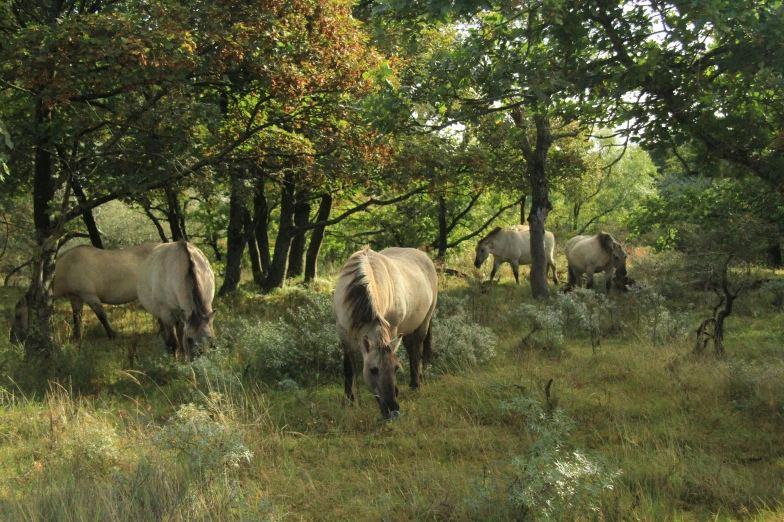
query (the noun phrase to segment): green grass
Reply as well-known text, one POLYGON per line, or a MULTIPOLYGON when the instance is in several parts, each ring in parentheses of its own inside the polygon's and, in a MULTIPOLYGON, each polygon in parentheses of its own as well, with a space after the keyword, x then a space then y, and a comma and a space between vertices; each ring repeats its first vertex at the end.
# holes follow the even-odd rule
MULTIPOLYGON (((528 393, 546 404, 545 385, 552 378, 550 401, 576 422, 570 445, 603 457, 607 464, 622 471, 613 490, 602 493, 600 520, 781 520, 784 516, 784 375, 781 317, 762 302, 743 307, 744 315, 728 319, 725 358, 691 355, 693 337, 656 344, 638 325, 631 304, 619 320, 629 326, 620 333, 606 333, 595 351, 586 333, 570 325, 559 347, 519 347, 531 325, 517 310, 531 301, 528 286, 516 286, 506 270, 499 285, 487 286, 449 277, 441 280, 441 296, 466 300, 465 308, 473 322, 490 327, 500 338, 499 354, 491 364, 454 375, 430 376, 418 392, 400 385, 401 418, 395 422, 380 422, 377 404, 363 387, 357 405, 346 404, 339 379, 290 391, 244 376, 240 346, 215 361, 226 372, 207 379, 167 358, 150 317, 136 306, 111 308, 110 319, 119 332, 117 341, 109 343, 95 317, 86 313, 86 336, 80 343, 70 343, 68 303, 58 303, 57 329, 66 346, 56 384, 24 368, 19 351, 0 339, 0 520, 510 520, 522 513, 508 499, 517 478, 514 458, 527 455, 533 442, 527 419, 502 407, 502 403, 528 393), (212 421, 237 435, 254 457, 235 466, 196 464, 158 438, 182 404, 192 402, 201 406, 212 421), (131 371, 127 352, 135 348, 139 363, 131 371)), ((246 286, 239 294, 218 302, 217 332, 231 328, 236 316, 251 321, 275 321, 285 309, 301 305, 302 293, 286 289, 262 298, 246 286)), ((667 304, 695 330, 705 309, 696 293, 687 302, 667 304)), ((198 439, 208 451, 223 452, 233 439, 198 439)), ((19 291, 3 289, 0 306, 7 318, 19 291)), ((320 280, 318 289, 329 292, 330 280, 320 280)))

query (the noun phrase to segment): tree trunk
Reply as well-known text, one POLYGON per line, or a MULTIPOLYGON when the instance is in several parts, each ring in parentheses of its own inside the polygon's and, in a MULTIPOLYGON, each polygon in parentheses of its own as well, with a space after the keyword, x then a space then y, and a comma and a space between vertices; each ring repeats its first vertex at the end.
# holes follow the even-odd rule
POLYGON ((295 211, 295 185, 287 174, 282 184, 279 228, 275 243, 273 257, 262 288, 265 293, 284 286, 291 244, 294 236, 294 228, 293 219, 295 211))
POLYGON ((549 119, 546 115, 539 114, 534 117, 537 133, 535 148, 526 160, 532 193, 532 204, 528 219, 530 227, 530 244, 532 261, 530 273, 530 279, 532 294, 534 298, 548 298, 549 290, 547 279, 547 263, 545 254, 544 241, 545 225, 548 214, 552 207, 549 197, 549 189, 546 171, 546 160, 548 151, 553 141, 551 131, 549 119))
POLYGON ((578 229, 579 216, 581 208, 581 204, 575 203, 572 209, 572 217, 571 232, 575 233, 578 229))
MULTIPOLYGON (((315 279, 317 275, 317 266, 318 258, 325 232, 325 226, 320 226, 313 229, 308 247, 306 256, 305 273, 304 281, 307 283, 315 279)), ((333 200, 331 194, 324 194, 321 199, 317 216, 315 221, 320 222, 328 220, 331 210, 333 200)))
POLYGON ((33 209, 36 232, 37 251, 33 263, 33 275, 28 293, 28 309, 29 329, 25 344, 25 358, 29 361, 49 361, 59 354, 60 348, 55 341, 52 320, 54 312, 51 292, 54 273, 57 243, 52 236, 54 232, 50 214, 56 188, 50 149, 51 111, 43 107, 43 103, 39 99, 35 112, 36 142, 33 189, 33 209))
POLYGON ((781 245, 778 241, 772 240, 769 243, 767 251, 767 255, 769 267, 772 268, 777 269, 782 267, 782 250, 781 245))
POLYGON ((189 240, 187 234, 185 227, 185 220, 178 197, 177 191, 172 187, 170 186, 165 188, 165 193, 168 209, 167 216, 170 226, 173 241, 189 240))
MULTIPOLYGON (((255 230, 255 237, 260 259, 261 269, 264 274, 268 273, 271 263, 268 232, 270 209, 266 197, 264 177, 260 177, 256 188, 256 192, 254 198, 254 215, 262 217, 255 230)), ((261 285, 264 279, 255 281, 261 285)))
POLYGON ((163 228, 159 219, 153 214, 151 209, 148 203, 140 203, 145 212, 145 213, 155 226, 160 238, 162 243, 168 243, 169 240, 163 228))
POLYGON ((239 177, 238 167, 231 167, 231 191, 229 209, 229 222, 227 232, 227 249, 224 281, 218 293, 219 296, 223 296, 236 290, 241 280, 241 263, 246 244, 246 236, 244 230, 248 212, 243 203, 242 182, 239 177))
POLYGON ((440 193, 438 197, 439 211, 438 221, 439 229, 438 235, 437 258, 443 260, 446 254, 448 242, 447 208, 445 199, 443 193, 440 193))
POLYGON ((520 204, 520 224, 522 225, 526 225, 527 223, 526 217, 525 215, 525 211, 527 196, 523 193, 522 198, 520 204))
MULTIPOLYGON (((87 210, 82 215, 83 220, 87 229, 92 245, 97 248, 104 249, 101 236, 91 210, 87 210)), ((71 183, 74 194, 76 197, 79 204, 83 204, 86 200, 86 196, 81 186, 74 178, 71 183)))
POLYGON ((247 241, 247 247, 251 263, 252 273, 254 282, 259 285, 263 284, 264 274, 261 265, 259 250, 255 235, 255 231, 253 228, 253 219, 251 219, 250 213, 246 211, 245 215, 244 230, 243 232, 247 241))
MULTIPOLYGON (((293 278, 302 275, 304 267, 304 259, 306 243, 306 231, 302 230, 297 230, 294 236, 291 244, 286 278, 293 278)), ((294 221, 294 227, 303 227, 309 224, 311 205, 309 199, 311 194, 307 191, 303 191, 299 196, 295 206, 294 221)))

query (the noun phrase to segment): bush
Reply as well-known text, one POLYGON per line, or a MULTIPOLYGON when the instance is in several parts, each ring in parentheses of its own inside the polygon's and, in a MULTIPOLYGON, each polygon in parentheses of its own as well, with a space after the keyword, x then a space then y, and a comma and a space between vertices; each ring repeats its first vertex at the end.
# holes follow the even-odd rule
POLYGON ((463 371, 478 366, 486 364, 494 358, 496 352, 497 338, 491 329, 480 325, 472 321, 463 306, 466 300, 444 299, 444 306, 439 305, 432 324, 434 349, 431 371, 436 374, 453 373, 463 371))
MULTIPOLYGON (((522 347, 526 347, 539 348, 549 350, 559 350, 563 347, 565 317, 563 311, 557 307, 549 306, 539 306, 531 304, 525 304, 522 308, 514 311, 513 312, 519 322, 520 316, 528 319, 531 323, 530 331, 524 336, 521 343, 522 347)), ((513 320, 510 316, 509 320, 513 320)))
POLYGON ((773 279, 763 283, 759 291, 763 295, 768 296, 768 301, 775 311, 781 313, 784 309, 784 279, 773 279))
POLYGON ((244 443, 240 432, 230 425, 226 412, 226 402, 220 394, 212 393, 207 397, 207 405, 189 404, 182 405, 176 413, 156 436, 154 442, 157 447, 170 451, 181 457, 181 461, 201 474, 225 471, 229 468, 237 468, 242 461, 249 462, 253 455, 244 443))
POLYGON ((342 349, 337 335, 330 296, 315 292, 303 292, 306 298, 299 308, 285 311, 282 317, 275 321, 253 323, 240 318, 229 328, 225 328, 219 344, 239 350, 242 357, 248 361, 247 373, 271 384, 287 379, 293 380, 299 384, 314 384, 342 376, 342 349))
POLYGON ((578 448, 570 448, 569 441, 575 422, 559 409, 548 411, 532 395, 522 395, 502 404, 503 409, 513 415, 522 416, 526 421, 529 434, 533 440, 529 454, 514 457, 512 464, 516 476, 509 490, 509 498, 523 520, 590 520, 600 511, 602 498, 606 491, 614 490, 614 483, 620 475, 620 470, 608 470, 598 457, 593 456, 578 448))

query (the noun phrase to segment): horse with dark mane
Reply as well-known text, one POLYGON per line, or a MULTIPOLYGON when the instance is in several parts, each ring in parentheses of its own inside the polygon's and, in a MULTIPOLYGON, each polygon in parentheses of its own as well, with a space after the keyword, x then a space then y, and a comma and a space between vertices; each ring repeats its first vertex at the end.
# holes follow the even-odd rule
POLYGON ((402 339, 410 364, 411 389, 419 386, 424 362, 429 362, 431 354, 431 322, 437 301, 438 279, 434 264, 424 252, 410 248, 390 248, 378 253, 367 248, 352 255, 340 272, 333 300, 333 305, 337 320, 337 330, 343 349, 344 359, 345 393, 350 400, 354 401, 353 384, 356 353, 362 356, 364 381, 377 400, 384 418, 395 418, 399 416, 399 405, 397 401, 396 371, 401 366, 395 354, 402 339))
POLYGON ((605 277, 606 293, 611 291, 613 276, 614 271, 621 285, 625 286, 626 268, 626 253, 622 246, 609 234, 601 232, 595 236, 576 236, 569 240, 565 247, 565 251, 568 264, 569 288, 582 285, 582 274, 586 274, 586 288, 592 288, 594 273, 604 271, 605 277))
POLYGON ((206 256, 195 246, 185 241, 162 244, 155 249, 141 268, 138 284, 139 299, 146 310, 159 320, 161 331, 168 349, 171 353, 184 355, 192 359, 203 340, 213 340, 214 334, 212 325, 215 313, 212 309, 212 302, 214 295, 214 275, 206 256))

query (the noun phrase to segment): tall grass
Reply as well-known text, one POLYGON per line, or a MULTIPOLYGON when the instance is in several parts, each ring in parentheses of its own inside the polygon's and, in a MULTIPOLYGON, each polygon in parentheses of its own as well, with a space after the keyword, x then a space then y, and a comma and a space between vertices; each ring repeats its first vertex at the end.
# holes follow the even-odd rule
MULTIPOLYGON (((23 364, 21 351, 0 338, 0 520, 543 520, 780 520, 784 515, 784 362, 781 357, 781 317, 774 286, 761 290, 727 322, 727 357, 692 356, 693 334, 705 305, 701 294, 682 287, 652 283, 627 294, 605 298, 593 291, 553 296, 548 303, 532 303, 527 285, 516 285, 505 270, 500 284, 486 285, 474 279, 442 278, 433 342, 436 357, 421 389, 413 391, 399 378, 402 417, 396 422, 380 421, 374 398, 362 388, 355 405, 343 398, 340 358, 330 308, 330 280, 320 280, 317 289, 288 288, 261 298, 247 289, 218 303, 218 348, 189 365, 169 358, 149 316, 136 307, 112 307, 109 317, 120 333, 116 342, 108 342, 95 318, 86 313, 86 339, 71 341, 67 306, 58 304, 57 328, 66 345, 57 374, 40 376, 23 364)), ((668 271, 666 259, 649 262, 651 274, 668 271)), ((8 312, 16 296, 0 293, 0 307, 8 312)), ((457 266, 473 277, 467 263, 457 266)))

